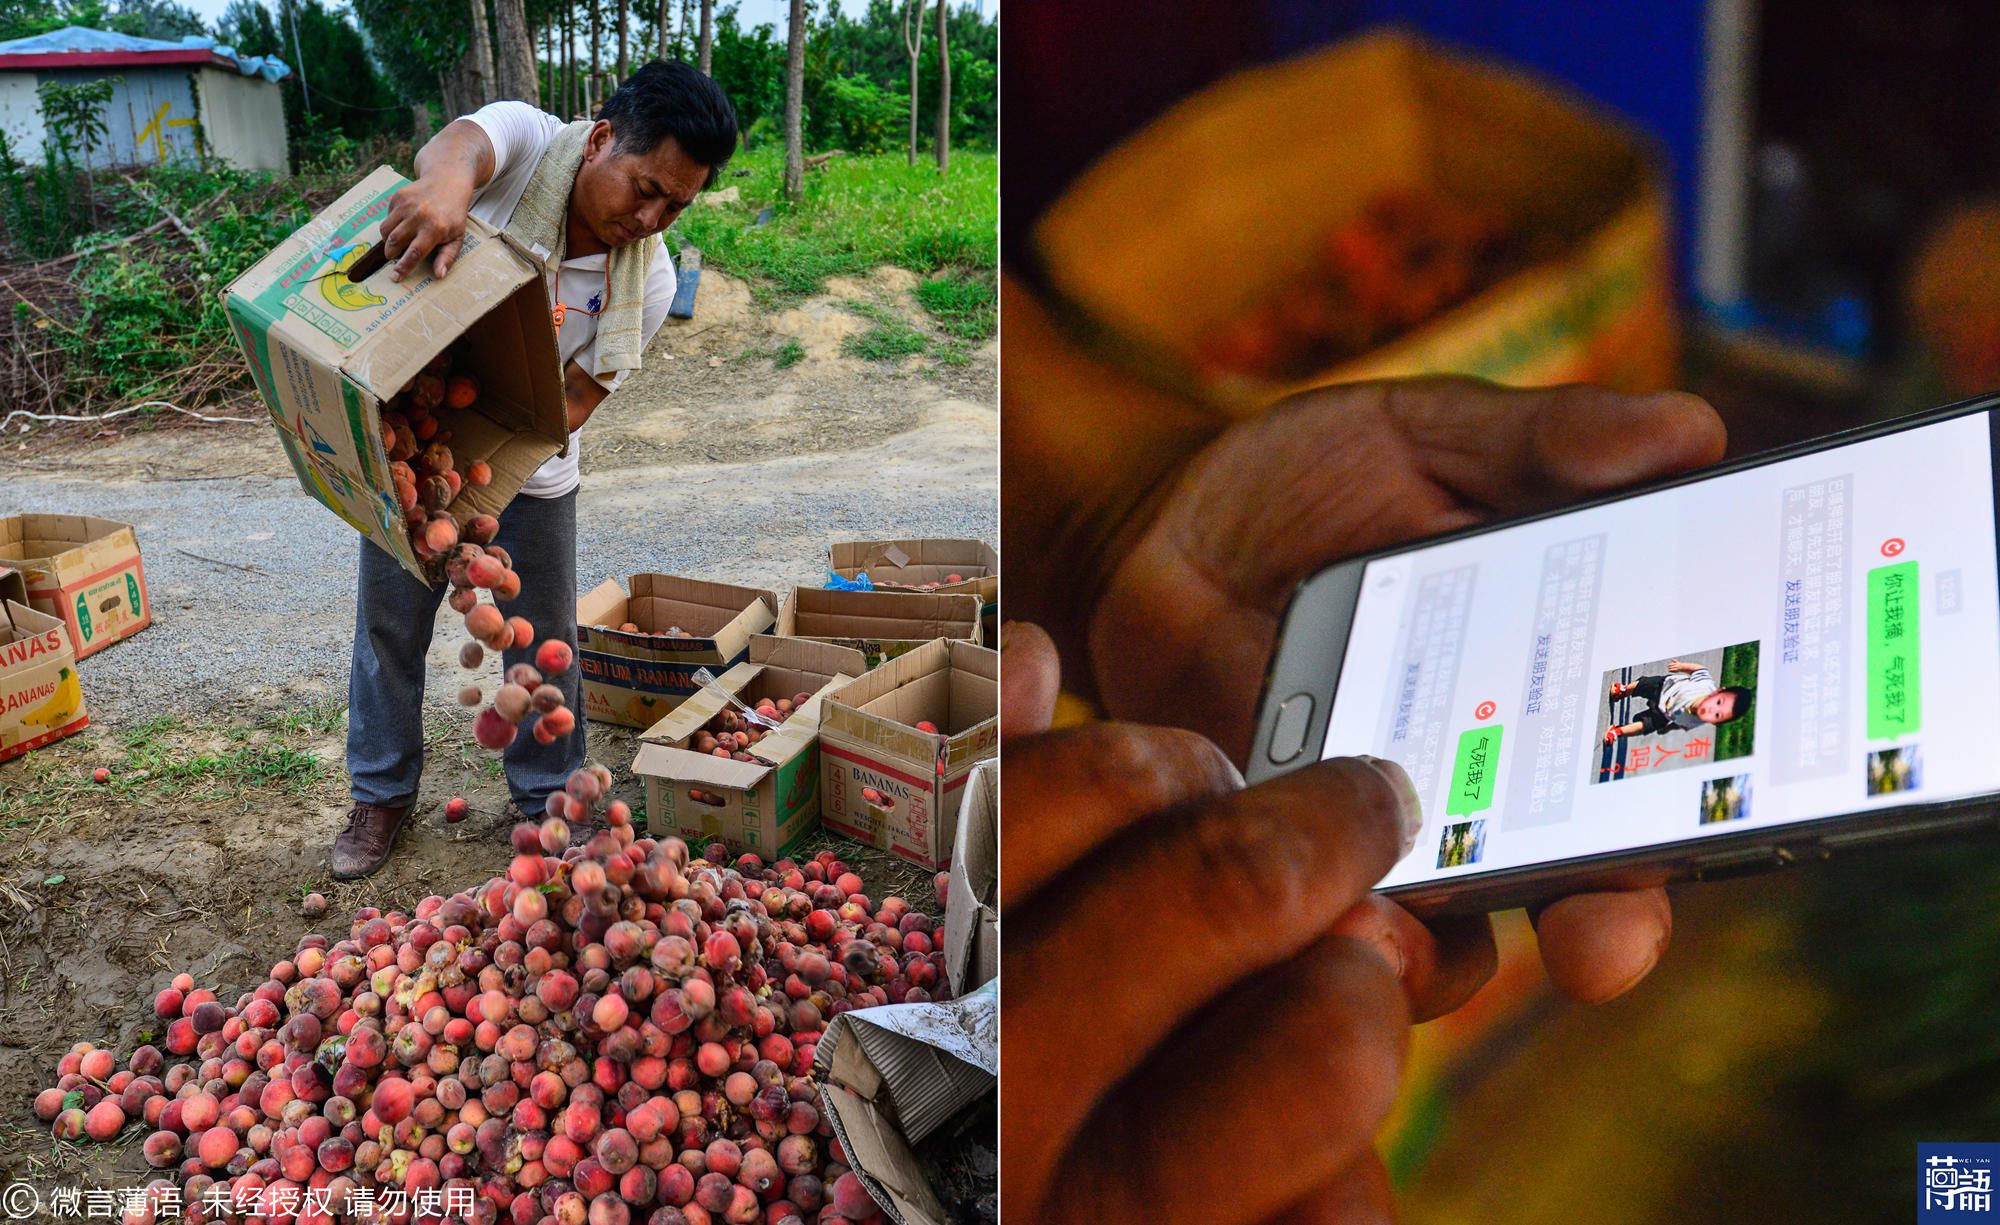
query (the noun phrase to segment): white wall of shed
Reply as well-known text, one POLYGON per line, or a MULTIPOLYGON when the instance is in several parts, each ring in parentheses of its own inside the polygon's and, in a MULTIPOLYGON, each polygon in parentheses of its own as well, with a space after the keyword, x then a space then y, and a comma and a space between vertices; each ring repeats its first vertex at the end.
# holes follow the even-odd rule
POLYGON ((0 132, 4 132, 17 160, 32 162, 39 159, 45 134, 39 99, 36 93, 37 75, 31 72, 0 72, 0 132))
POLYGON ((288 148, 282 96, 277 83, 212 67, 203 67, 196 75, 196 89, 203 130, 210 153, 232 166, 246 170, 282 170, 288 165, 288 148))

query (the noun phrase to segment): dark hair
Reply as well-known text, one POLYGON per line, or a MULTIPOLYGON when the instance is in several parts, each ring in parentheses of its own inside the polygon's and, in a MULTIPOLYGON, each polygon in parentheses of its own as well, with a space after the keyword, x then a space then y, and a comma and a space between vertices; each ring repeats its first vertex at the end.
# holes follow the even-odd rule
POLYGON ((1722 722, 1732 722, 1742 718, 1750 711, 1754 698, 1754 690, 1748 687, 1730 686, 1718 690, 1718 694, 1726 694, 1732 696, 1732 705, 1730 718, 1722 722))
POLYGON ((691 159, 709 168, 704 188, 710 186, 736 149, 738 128, 736 112, 726 93, 715 81, 683 61, 664 61, 655 59, 638 68, 603 104, 597 117, 611 123, 616 147, 626 154, 648 154, 667 138, 672 136, 691 159))

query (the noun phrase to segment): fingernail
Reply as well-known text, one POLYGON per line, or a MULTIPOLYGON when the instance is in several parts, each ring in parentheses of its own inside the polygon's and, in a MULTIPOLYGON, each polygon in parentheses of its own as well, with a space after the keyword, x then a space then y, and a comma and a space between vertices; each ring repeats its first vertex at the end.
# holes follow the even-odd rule
POLYGON ((1420 797, 1408 773, 1397 762, 1362 754, 1358 759, 1367 763, 1389 782, 1401 801, 1399 811, 1402 834, 1402 854, 1407 856, 1414 847, 1423 823, 1420 797))

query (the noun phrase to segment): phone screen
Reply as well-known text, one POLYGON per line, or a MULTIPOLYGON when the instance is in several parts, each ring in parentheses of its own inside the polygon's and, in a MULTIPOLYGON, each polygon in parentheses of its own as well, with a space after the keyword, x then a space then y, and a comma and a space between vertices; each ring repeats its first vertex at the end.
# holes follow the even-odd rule
POLYGON ((1366 564, 1325 739, 1325 756, 1368 753, 1400 762, 1418 785, 1426 820, 1415 849, 1381 882, 1383 887, 1417 884, 1903 804, 2000 791, 2000 582, 1996 562, 1993 415, 1980 412, 1385 558, 1366 564))

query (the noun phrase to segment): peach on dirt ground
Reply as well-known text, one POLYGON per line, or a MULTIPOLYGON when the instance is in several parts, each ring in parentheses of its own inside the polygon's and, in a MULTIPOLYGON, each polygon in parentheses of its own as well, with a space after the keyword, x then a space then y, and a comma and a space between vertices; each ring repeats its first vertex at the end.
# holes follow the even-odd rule
MULTIPOLYGON (((218 994, 184 975, 153 999, 171 1054, 140 1046, 121 1069, 117 1051, 80 1043, 57 1061, 58 1084, 34 1096, 35 1113, 60 1140, 112 1142, 143 1119, 143 1155, 165 1190, 193 1197, 214 1186, 262 1206, 275 1186, 436 1188, 464 1178, 544 1219, 651 1225, 663 1210, 694 1220, 760 1225, 815 1216, 845 1168, 818 1108, 810 1068, 828 1016, 898 998, 920 998, 943 962, 897 946, 900 924, 876 921, 857 886, 850 898, 786 858, 772 864, 713 845, 699 862, 679 838, 646 836, 622 802, 609 799, 612 772, 598 763, 579 769, 551 799, 582 820, 601 812, 605 826, 574 849, 567 819, 519 823, 510 836, 515 854, 504 873, 461 892, 423 897, 408 912, 368 908, 300 938, 296 952, 245 994, 218 994), (810 989, 794 995, 777 968, 816 964, 826 971, 810 989), (531 1193, 556 1178, 575 1188, 548 1204, 531 1193), (853 951, 855 968, 833 970, 835 955, 853 951)), ((560 706, 543 719, 574 728, 574 713, 560 706)), ((514 730, 492 707, 475 720, 514 730)), ((913 915, 899 899, 884 899, 883 913, 913 915)), ((830 856, 815 874, 847 874, 830 856)))

